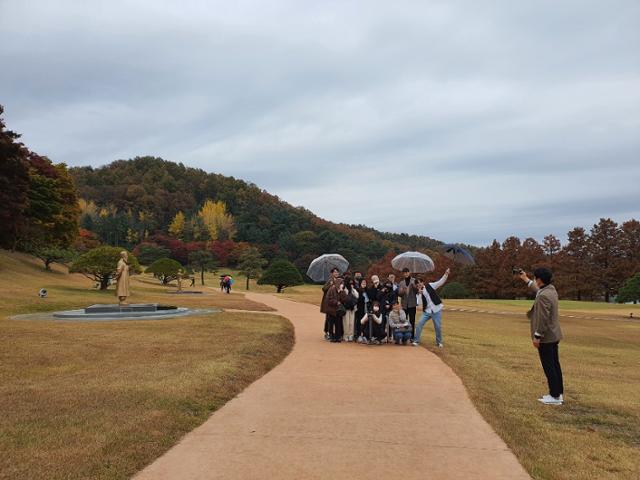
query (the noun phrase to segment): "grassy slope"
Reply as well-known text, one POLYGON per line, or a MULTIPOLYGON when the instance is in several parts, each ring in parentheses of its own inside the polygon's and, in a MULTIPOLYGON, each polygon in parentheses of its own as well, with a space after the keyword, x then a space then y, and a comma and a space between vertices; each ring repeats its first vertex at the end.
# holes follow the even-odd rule
MULTIPOLYGON (((90 323, 8 320, 11 314, 85 306, 89 303, 114 301, 113 292, 97 292, 90 289, 90 281, 80 276, 66 274, 62 267, 48 274, 29 257, 0 251, 0 409, 0 478, 95 479, 114 479, 127 478, 162 453, 184 434, 202 422, 215 410, 282 360, 293 345, 293 329, 288 321, 275 315, 232 313, 154 321, 133 321, 90 323), (49 289, 49 298, 42 300, 36 296, 40 287, 49 289)), ((157 301, 197 307, 214 306, 267 311, 267 306, 245 300, 242 294, 225 295, 208 290, 202 297, 166 295, 166 289, 146 277, 133 280, 133 301, 157 301)))
MULTIPOLYGON (((640 322, 621 319, 631 310, 639 313, 636 306, 621 306, 580 302, 562 302, 561 313, 578 312, 583 315, 607 318, 603 321, 587 318, 562 318, 562 324, 566 339, 561 346, 561 359, 565 375, 566 405, 558 408, 545 407, 535 400, 546 391, 546 385, 536 352, 529 342, 529 328, 524 312, 532 305, 530 301, 450 301, 445 302, 450 307, 461 307, 514 313, 503 315, 447 311, 444 316, 445 350, 434 348, 433 327, 429 323, 424 332, 423 344, 454 369, 462 379, 477 408, 506 442, 532 476, 537 479, 637 479, 640 475, 640 356, 640 322)), ((318 305, 321 294, 318 286, 304 286, 291 289, 285 294, 294 299, 318 305)))

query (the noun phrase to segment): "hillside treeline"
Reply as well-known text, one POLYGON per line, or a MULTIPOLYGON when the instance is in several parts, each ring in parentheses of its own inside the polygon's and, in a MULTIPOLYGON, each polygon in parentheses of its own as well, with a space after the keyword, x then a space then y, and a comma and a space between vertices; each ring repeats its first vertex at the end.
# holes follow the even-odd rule
POLYGON ((640 222, 634 219, 618 224, 610 219, 602 219, 588 231, 580 227, 572 229, 563 243, 553 235, 548 235, 541 244, 536 239, 511 237, 483 248, 470 247, 476 258, 476 265, 471 267, 454 266, 440 251, 441 242, 424 236, 380 232, 367 226, 337 224, 323 220, 304 208, 294 207, 248 182, 152 157, 140 157, 130 160, 120 160, 99 168, 87 167, 67 168, 31 151, 19 141, 19 135, 7 129, 0 119, 0 247, 27 251, 41 258, 47 268, 51 262, 68 262, 76 255, 103 244, 127 248, 135 253, 144 265, 166 256, 196 270, 215 265, 224 267, 247 263, 246 255, 257 257, 256 264, 282 257, 290 260, 303 273, 311 260, 322 253, 337 252, 348 258, 353 269, 386 275, 390 270, 390 260, 397 253, 407 250, 424 251, 434 257, 438 269, 430 276, 437 276, 448 266, 453 266, 457 294, 486 298, 518 298, 526 293, 511 271, 515 266, 530 271, 539 266, 549 266, 554 272, 556 285, 562 297, 580 300, 608 300, 617 294, 626 280, 640 272, 640 222))
MULTIPOLYGON (((383 234, 367 227, 337 224, 323 220, 304 208, 294 207, 248 182, 152 157, 138 157, 132 160, 119 160, 101 168, 84 167, 70 169, 85 207, 81 221, 82 227, 96 233, 101 241, 131 248, 142 242, 168 245, 167 235, 186 244, 207 241, 229 241, 256 245, 268 260, 277 257, 287 257, 303 270, 315 256, 327 252, 338 252, 350 259, 355 268, 366 269, 370 263, 381 258, 390 250, 399 251, 410 246, 401 235, 383 234), (212 238, 203 220, 202 208, 208 202, 221 204, 232 217, 234 226, 233 233, 222 238, 212 238), (177 224, 183 227, 172 233, 171 226, 177 224)), ((406 236, 406 239, 433 247, 441 243, 426 237, 406 236)))

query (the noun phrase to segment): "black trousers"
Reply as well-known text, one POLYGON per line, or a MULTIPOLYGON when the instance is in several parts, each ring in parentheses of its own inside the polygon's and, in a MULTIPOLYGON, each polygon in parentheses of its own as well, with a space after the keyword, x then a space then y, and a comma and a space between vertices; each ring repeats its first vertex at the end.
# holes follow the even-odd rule
POLYGON ((342 318, 337 316, 332 315, 328 315, 329 325, 329 332, 332 340, 341 340, 344 335, 344 330, 342 318))
POLYGON ((559 342, 554 342, 552 343, 540 343, 538 350, 540 359, 548 384, 550 395, 557 398, 560 394, 563 394, 563 380, 561 366, 559 360, 559 355, 558 350, 559 342))
POLYGON ((409 308, 404 308, 405 313, 411 324, 412 328, 412 338, 416 337, 415 336, 416 313, 417 308, 418 307, 413 307, 409 308))
POLYGON ((324 331, 325 335, 327 333, 329 333, 329 315, 327 314, 325 316, 324 331))

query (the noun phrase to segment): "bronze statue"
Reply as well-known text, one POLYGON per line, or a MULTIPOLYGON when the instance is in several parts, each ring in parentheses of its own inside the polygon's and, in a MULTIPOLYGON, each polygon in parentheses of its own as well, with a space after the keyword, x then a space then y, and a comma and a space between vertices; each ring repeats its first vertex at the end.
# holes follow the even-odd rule
POLYGON ((121 251, 118 263, 115 277, 117 282, 116 289, 116 295, 119 300, 119 305, 125 305, 125 301, 128 296, 130 296, 129 283, 129 274, 128 253, 125 251, 121 251))

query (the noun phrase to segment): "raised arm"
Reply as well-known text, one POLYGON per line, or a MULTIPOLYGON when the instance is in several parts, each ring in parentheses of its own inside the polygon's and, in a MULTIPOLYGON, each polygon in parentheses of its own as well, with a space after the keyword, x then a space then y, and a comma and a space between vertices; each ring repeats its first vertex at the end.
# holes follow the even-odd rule
POLYGON ((450 269, 448 267, 444 274, 438 281, 430 283, 431 287, 435 290, 436 290, 446 283, 447 280, 450 273, 450 269))

